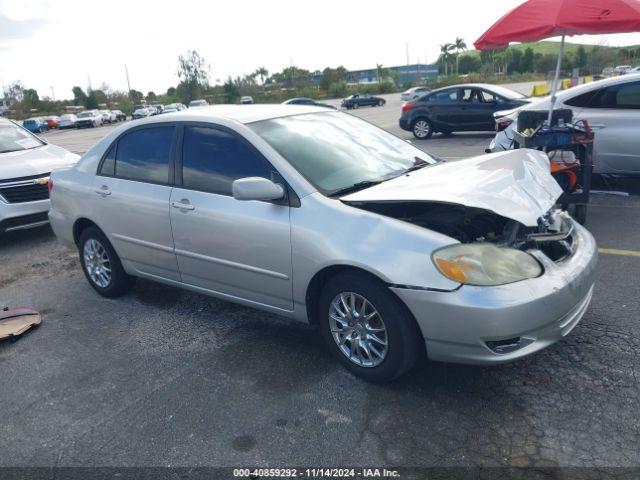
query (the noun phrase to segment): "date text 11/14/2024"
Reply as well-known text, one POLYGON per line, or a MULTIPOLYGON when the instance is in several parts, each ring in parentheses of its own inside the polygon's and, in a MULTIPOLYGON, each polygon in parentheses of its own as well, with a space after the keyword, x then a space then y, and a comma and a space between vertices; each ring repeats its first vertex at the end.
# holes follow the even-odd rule
POLYGON ((396 470, 383 468, 363 468, 359 469, 351 468, 308 468, 304 469, 290 468, 241 468, 233 470, 233 476, 240 478, 260 479, 277 478, 399 478, 400 474, 396 470))

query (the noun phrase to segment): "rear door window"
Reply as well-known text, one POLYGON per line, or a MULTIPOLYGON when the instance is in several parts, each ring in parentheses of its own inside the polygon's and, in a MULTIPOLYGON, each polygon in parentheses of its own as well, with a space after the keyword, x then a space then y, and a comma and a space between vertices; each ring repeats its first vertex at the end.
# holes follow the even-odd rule
MULTIPOLYGON (((118 140, 115 155, 115 176, 120 178, 152 183, 167 184, 169 180, 171 149, 175 130, 175 126, 160 126, 133 130, 118 140)), ((102 166, 109 161, 107 156, 102 166)))

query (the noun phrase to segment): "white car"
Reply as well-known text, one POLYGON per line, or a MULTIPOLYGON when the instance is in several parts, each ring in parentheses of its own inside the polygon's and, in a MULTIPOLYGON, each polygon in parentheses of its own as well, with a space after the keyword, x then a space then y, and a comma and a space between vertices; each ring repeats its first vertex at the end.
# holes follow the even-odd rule
POLYGON ((402 92, 401 96, 401 100, 405 102, 414 100, 423 95, 431 91, 429 87, 422 86, 420 87, 414 87, 402 92))
POLYGON ((104 110, 100 110, 100 114, 101 114, 103 119, 103 123, 109 123, 109 124, 117 122, 117 118, 116 114, 112 111, 111 110, 103 109, 104 110))
POLYGON ((189 106, 189 108, 200 107, 208 106, 208 102, 207 101, 203 99, 198 99, 200 100, 194 100, 190 101, 189 106))
POLYGON ((48 183, 50 174, 54 169, 74 165, 80 157, 60 147, 48 144, 42 139, 10 121, 0 118, 0 234, 10 231, 36 227, 48 223, 49 197, 48 183))
POLYGON ((250 96, 242 96, 240 100, 240 103, 243 104, 253 104, 254 102, 253 98, 250 96))
MULTIPOLYGON (((640 74, 627 74, 580 85, 558 93, 554 109, 571 109, 573 113, 573 123, 586 120, 594 131, 594 172, 604 174, 630 174, 635 175, 640 173, 640 136, 637 129, 640 124, 640 74)), ((549 110, 550 98, 546 97, 509 112, 497 112, 494 116, 498 132, 491 142, 488 150, 495 152, 512 148, 513 132, 519 112, 523 110, 549 110)))
POLYGON ((88 110, 90 111, 85 111, 78 114, 76 120, 76 128, 88 127, 93 128, 97 127, 102 126, 104 122, 102 114, 97 110, 88 110))
POLYGON ((76 115, 72 114, 65 114, 60 117, 57 123, 58 123, 58 129, 75 128, 76 128, 76 123, 77 119, 76 115))

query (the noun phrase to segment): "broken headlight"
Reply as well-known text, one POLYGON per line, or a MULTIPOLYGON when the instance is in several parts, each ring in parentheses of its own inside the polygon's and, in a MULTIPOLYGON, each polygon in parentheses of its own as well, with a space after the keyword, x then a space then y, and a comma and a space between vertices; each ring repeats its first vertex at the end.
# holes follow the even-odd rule
POLYGON ((440 272, 449 279, 465 284, 483 286, 493 286, 506 284, 540 276, 543 270, 538 261, 532 256, 522 251, 509 248, 500 247, 487 243, 479 243, 477 244, 458 244, 437 250, 432 255, 433 261, 440 272))

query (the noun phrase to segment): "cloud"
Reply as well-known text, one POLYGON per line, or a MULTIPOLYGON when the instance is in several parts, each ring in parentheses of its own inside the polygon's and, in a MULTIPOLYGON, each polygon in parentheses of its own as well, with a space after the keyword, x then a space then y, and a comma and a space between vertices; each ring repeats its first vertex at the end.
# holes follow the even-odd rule
POLYGON ((44 21, 34 19, 30 20, 13 20, 0 12, 0 43, 12 40, 28 38, 34 35, 34 33, 48 23, 44 21))

